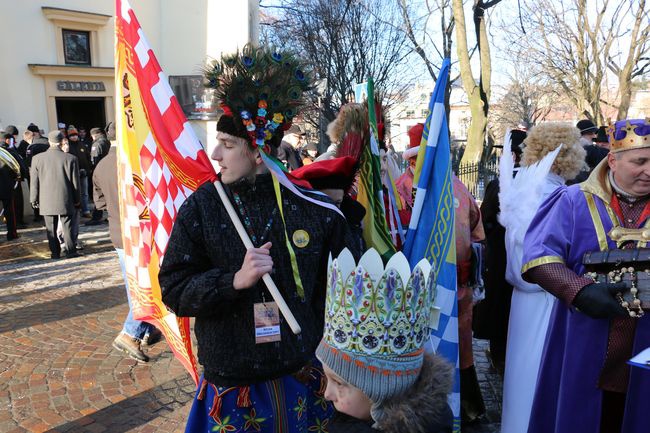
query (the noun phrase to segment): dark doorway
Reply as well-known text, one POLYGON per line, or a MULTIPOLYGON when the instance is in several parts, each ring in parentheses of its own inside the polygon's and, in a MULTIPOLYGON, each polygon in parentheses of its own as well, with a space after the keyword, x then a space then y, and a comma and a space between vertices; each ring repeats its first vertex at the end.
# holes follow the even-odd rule
POLYGON ((57 123, 64 123, 68 125, 72 124, 77 128, 84 126, 88 132, 94 127, 104 128, 106 124, 105 105, 104 98, 98 97, 57 97, 56 101, 57 123))

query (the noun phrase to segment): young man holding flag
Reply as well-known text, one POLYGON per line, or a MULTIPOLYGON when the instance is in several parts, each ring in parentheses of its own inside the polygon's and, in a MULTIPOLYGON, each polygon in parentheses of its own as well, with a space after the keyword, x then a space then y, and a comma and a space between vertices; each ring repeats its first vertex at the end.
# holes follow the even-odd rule
POLYGON ((220 186, 205 182, 181 207, 173 228, 159 276, 164 303, 178 315, 196 317, 195 331, 199 347, 198 355, 204 371, 187 425, 187 432, 230 431, 298 432, 321 431, 327 423, 332 410, 323 398, 324 380, 313 355, 322 335, 328 254, 338 254, 343 247, 347 228, 345 220, 333 203, 323 195, 304 190, 290 181, 273 155, 302 101, 302 92, 310 86, 301 63, 289 54, 246 46, 241 52, 224 57, 206 72, 206 80, 215 90, 224 112, 217 125, 217 146, 211 156, 220 166, 220 186), (281 302, 276 302, 262 280, 264 274, 270 274, 302 330, 297 336, 278 313, 281 302), (241 221, 254 247, 247 249, 237 235, 237 219, 241 221), (225 198, 217 191, 224 188, 225 198))

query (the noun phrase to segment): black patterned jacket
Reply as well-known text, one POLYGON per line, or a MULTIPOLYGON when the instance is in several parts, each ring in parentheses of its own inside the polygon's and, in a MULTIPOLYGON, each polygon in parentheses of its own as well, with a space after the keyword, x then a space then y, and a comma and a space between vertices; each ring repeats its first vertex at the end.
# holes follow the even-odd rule
MULTIPOLYGON (((194 192, 181 207, 170 238, 159 275, 164 303, 179 316, 195 317, 195 332, 198 342, 198 359, 203 366, 206 380, 219 386, 242 386, 283 376, 297 371, 311 360, 322 335, 328 254, 337 255, 344 246, 348 229, 345 219, 333 211, 305 201, 282 187, 283 212, 290 243, 294 232, 302 230, 309 235, 309 243, 301 248, 292 243, 305 293, 304 301, 297 293, 280 213, 276 211, 268 236, 257 242, 257 247, 268 241, 272 242, 271 255, 275 266, 271 275, 302 329, 301 335, 294 335, 286 323, 281 319, 281 342, 261 344, 255 344, 253 305, 264 300, 273 301, 262 281, 250 289, 236 290, 232 287, 234 274, 241 268, 246 251, 213 185, 207 182, 194 192)), ((277 204, 270 174, 258 175, 254 185, 246 182, 225 186, 234 207, 238 208, 232 197, 232 190, 239 194, 256 236, 261 236, 277 204)))

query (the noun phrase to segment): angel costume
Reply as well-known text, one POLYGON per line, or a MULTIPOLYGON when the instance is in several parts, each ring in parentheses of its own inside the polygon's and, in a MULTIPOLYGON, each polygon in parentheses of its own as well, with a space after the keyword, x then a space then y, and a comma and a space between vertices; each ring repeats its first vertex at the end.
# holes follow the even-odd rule
POLYGON ((506 229, 505 237, 507 257, 506 279, 513 285, 513 289, 508 330, 503 395, 502 422, 502 433, 519 433, 526 432, 533 402, 539 368, 549 321, 555 298, 539 286, 524 281, 521 276, 524 236, 540 204, 556 189, 565 183, 565 179, 549 171, 561 147, 548 154, 539 162, 533 165, 521 168, 513 180, 510 174, 514 168, 508 143, 506 143, 500 169, 500 193, 501 213, 498 220, 506 229))

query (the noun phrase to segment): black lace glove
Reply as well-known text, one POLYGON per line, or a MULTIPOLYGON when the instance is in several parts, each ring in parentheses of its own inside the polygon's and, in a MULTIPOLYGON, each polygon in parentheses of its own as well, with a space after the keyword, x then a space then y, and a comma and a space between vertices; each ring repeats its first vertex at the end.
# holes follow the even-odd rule
POLYGON ((604 318, 627 317, 628 313, 620 304, 615 297, 617 293, 626 291, 628 287, 623 283, 592 283, 582 288, 575 297, 572 304, 581 312, 593 318, 601 319, 604 318))

